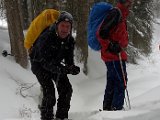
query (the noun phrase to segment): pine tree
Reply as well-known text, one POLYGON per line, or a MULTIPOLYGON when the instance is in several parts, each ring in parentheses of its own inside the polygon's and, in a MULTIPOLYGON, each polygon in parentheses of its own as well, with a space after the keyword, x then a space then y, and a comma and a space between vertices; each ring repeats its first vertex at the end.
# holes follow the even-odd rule
POLYGON ((129 18, 128 22, 129 38, 129 50, 128 48, 129 60, 132 62, 136 62, 135 59, 141 54, 145 55, 146 56, 150 54, 151 52, 152 35, 153 31, 151 30, 153 30, 152 26, 153 14, 152 10, 153 0, 144 0, 138 1, 140 0, 135 0, 133 6, 132 11, 129 18))

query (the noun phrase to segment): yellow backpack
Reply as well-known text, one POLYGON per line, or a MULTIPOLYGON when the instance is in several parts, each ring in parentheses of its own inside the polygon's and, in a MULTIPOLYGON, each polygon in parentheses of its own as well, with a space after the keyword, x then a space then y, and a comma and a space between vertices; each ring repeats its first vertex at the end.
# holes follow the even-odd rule
POLYGON ((24 46, 27 50, 31 48, 34 43, 43 30, 55 22, 56 22, 60 14, 60 12, 56 10, 52 9, 47 9, 45 10, 34 19, 31 23, 27 31, 24 42, 24 46))

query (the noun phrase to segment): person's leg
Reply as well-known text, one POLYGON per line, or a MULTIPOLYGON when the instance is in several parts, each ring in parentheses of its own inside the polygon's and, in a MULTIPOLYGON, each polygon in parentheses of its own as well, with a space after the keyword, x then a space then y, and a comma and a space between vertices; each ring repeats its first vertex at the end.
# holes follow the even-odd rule
POLYGON ((125 61, 123 61, 123 65, 122 69, 119 61, 115 61, 114 63, 115 77, 114 93, 112 104, 112 109, 115 110, 119 110, 123 109, 125 94, 125 88, 124 81, 123 77, 122 70, 123 69, 125 77, 126 82, 127 80, 126 66, 125 61))
POLYGON ((107 77, 106 75, 107 80, 105 92, 103 103, 103 110, 111 110, 111 106, 113 98, 114 88, 114 80, 113 67, 112 62, 106 62, 107 72, 107 77))
POLYGON ((68 118, 68 112, 70 108, 70 103, 73 89, 72 91, 72 87, 67 76, 68 75, 60 75, 56 81, 55 81, 57 86, 58 94, 59 96, 57 106, 56 118, 65 119, 63 118, 68 118))
POLYGON ((45 70, 44 69, 39 67, 39 66, 32 66, 32 70, 33 72, 36 76, 38 80, 38 81, 42 87, 43 93, 42 103, 41 104, 39 108, 40 108, 41 114, 41 120, 51 120, 54 118, 53 109, 54 104, 55 106, 56 101, 55 94, 55 90, 54 85, 52 79, 53 75, 49 72, 45 70), (35 67, 36 67, 38 68, 36 69, 35 67))

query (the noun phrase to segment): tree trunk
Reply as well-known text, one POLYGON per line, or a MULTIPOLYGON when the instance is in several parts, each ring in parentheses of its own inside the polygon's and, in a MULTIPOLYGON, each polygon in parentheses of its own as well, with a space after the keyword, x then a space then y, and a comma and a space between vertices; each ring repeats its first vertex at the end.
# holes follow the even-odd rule
POLYGON ((33 0, 27 0, 28 10, 28 20, 30 24, 33 19, 34 17, 34 11, 33 4, 33 0))
POLYGON ((57 0, 46 0, 46 8, 52 8, 58 10, 59 10, 59 5, 57 0))
POLYGON ((89 6, 88 1, 84 0, 82 0, 80 5, 78 1, 77 4, 78 7, 77 10, 78 11, 77 20, 77 29, 76 44, 77 47, 79 52, 78 57, 79 55, 78 59, 79 61, 84 63, 83 73, 84 72, 87 76, 88 71, 87 67, 88 51, 87 36, 87 27, 88 15, 89 9, 85 9, 88 8, 89 8, 89 6))
POLYGON ((28 4, 27 6, 27 0, 19 0, 19 9, 21 12, 20 11, 21 15, 20 13, 22 26, 24 30, 28 28, 29 27, 29 23, 28 18, 29 17, 28 14, 28 6, 27 8, 28 4))
POLYGON ((9 0, 5 0, 5 5, 7 16, 8 27, 10 40, 11 46, 11 51, 12 55, 14 55, 16 62, 22 66, 24 68, 26 68, 28 63, 27 57, 27 53, 24 47, 24 38, 23 31, 22 27, 19 13, 20 13, 18 5, 18 0, 12 0, 14 1, 9 0))

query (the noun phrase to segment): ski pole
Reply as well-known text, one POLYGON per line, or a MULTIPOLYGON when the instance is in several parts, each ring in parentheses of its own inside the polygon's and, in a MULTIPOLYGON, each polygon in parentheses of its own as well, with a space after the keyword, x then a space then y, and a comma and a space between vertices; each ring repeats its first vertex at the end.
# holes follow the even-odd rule
POLYGON ((123 68, 122 59, 120 53, 117 55, 119 55, 120 63, 120 65, 122 72, 124 82, 124 86, 127 87, 126 80, 125 81, 125 76, 123 68))
POLYGON ((126 91, 128 100, 129 109, 131 109, 130 99, 129 98, 129 94, 127 89, 126 87, 126 91))
POLYGON ((118 56, 119 54, 120 65, 122 72, 124 83, 124 85, 126 89, 125 88, 127 95, 128 101, 129 109, 131 109, 131 106, 128 92, 127 88, 127 84, 125 78, 125 74, 124 73, 122 61, 121 54, 119 52, 118 56))
POLYGON ((125 96, 125 100, 126 106, 128 109, 129 107, 125 96))
POLYGON ((2 55, 3 57, 7 57, 8 55, 13 56, 15 55, 13 55, 8 53, 7 50, 3 50, 2 55))
MULTIPOLYGON (((9 56, 7 55, 14 57, 16 56, 14 54, 13 56, 10 52, 9 54, 7 50, 3 50, 2 52, 2 56, 5 57, 9 56)), ((29 56, 27 59, 30 60, 29 56)), ((23 57, 19 57, 17 58, 21 58, 23 57)))

